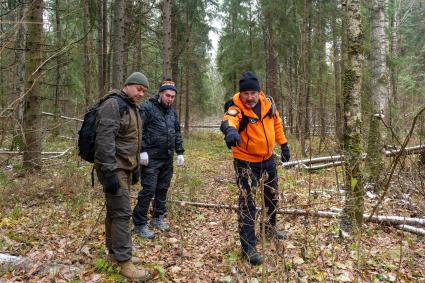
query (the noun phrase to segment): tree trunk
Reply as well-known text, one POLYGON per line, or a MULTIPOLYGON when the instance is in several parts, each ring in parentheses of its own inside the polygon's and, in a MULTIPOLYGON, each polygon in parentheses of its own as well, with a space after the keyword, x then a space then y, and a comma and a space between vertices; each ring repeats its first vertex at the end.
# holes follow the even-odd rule
MULTIPOLYGON (((17 15, 16 20, 19 21, 15 45, 16 69, 16 76, 17 80, 16 85, 16 98, 23 98, 25 93, 25 81, 26 71, 25 67, 26 56, 25 52, 26 40, 27 25, 25 21, 26 17, 26 4, 23 3, 19 6, 17 15)), ((23 144, 22 122, 23 122, 24 99, 20 99, 16 107, 15 112, 14 119, 15 117, 14 126, 14 135, 11 148, 13 149, 18 148, 22 148, 23 144)))
POLYGON ((130 37, 134 37, 135 32, 132 28, 132 23, 133 21, 131 16, 130 15, 134 14, 133 12, 134 8, 133 5, 133 1, 125 1, 125 10, 124 25, 123 30, 124 34, 123 39, 124 37, 123 48, 123 52, 122 57, 123 55, 122 76, 122 81, 123 83, 126 79, 128 71, 128 58, 130 42, 130 37))
POLYGON ((277 89, 276 83, 277 81, 277 65, 275 52, 274 41, 273 26, 272 22, 273 18, 270 8, 267 3, 263 4, 263 8, 265 11, 264 15, 265 19, 265 25, 264 34, 266 53, 266 93, 276 99, 277 89))
POLYGON ((347 22, 347 40, 348 60, 344 72, 344 89, 343 93, 344 101, 344 150, 346 158, 345 167, 345 204, 341 221, 341 230, 348 232, 357 232, 361 229, 363 221, 364 201, 364 196, 363 181, 361 171, 361 162, 362 145, 361 141, 362 135, 361 131, 362 127, 361 106, 361 96, 362 70, 364 58, 363 52, 362 41, 363 36, 362 32, 360 6, 360 0, 349 0, 351 1, 343 0, 343 7, 347 7, 345 14, 347 22))
POLYGON ((115 0, 113 4, 113 20, 111 40, 112 64, 112 82, 111 86, 115 89, 120 89, 123 85, 124 82, 123 79, 125 75, 124 64, 124 59, 125 35, 125 0, 115 0))
MULTIPOLYGON (((56 60, 56 77, 55 79, 56 81, 54 99, 54 106, 53 113, 55 114, 54 119, 53 127, 51 132, 53 137, 57 137, 59 134, 59 122, 60 110, 59 101, 61 94, 61 71, 62 57, 57 55, 56 60)), ((57 49, 62 48, 63 39, 62 38, 62 30, 60 16, 60 7, 59 0, 55 0, 55 6, 56 28, 56 35, 57 49)))
POLYGON ((389 109, 389 122, 390 126, 395 127, 395 131, 397 134, 398 130, 395 125, 398 125, 393 122, 394 117, 399 113, 398 108, 399 108, 398 101, 398 77, 399 69, 396 62, 399 56, 399 37, 400 15, 400 8, 397 0, 391 0, 392 8, 393 13, 392 13, 390 21, 391 34, 390 45, 390 57, 391 63, 389 68, 390 76, 390 100, 391 106, 389 109))
POLYGON ((321 149, 326 137, 326 125, 327 127, 326 118, 326 102, 325 89, 327 77, 326 55, 325 24, 325 14, 324 14, 322 1, 318 1, 318 31, 317 29, 318 36, 318 52, 319 74, 318 86, 317 90, 319 94, 319 102, 320 106, 319 110, 320 130, 320 144, 319 148, 321 149))
POLYGON ((300 48, 301 56, 301 76, 300 89, 298 103, 298 117, 297 122, 302 156, 306 156, 306 138, 307 134, 308 112, 307 106, 308 101, 309 83, 309 73, 308 75, 309 67, 308 68, 309 60, 308 39, 309 35, 309 4, 308 0, 304 0, 303 15, 303 20, 301 36, 301 50, 300 48))
POLYGON ((371 58, 372 72, 371 95, 371 112, 370 119, 367 155, 367 163, 370 182, 374 183, 378 182, 379 176, 381 175, 383 163, 382 150, 382 145, 385 138, 384 132, 382 131, 380 118, 387 120, 388 114, 388 75, 386 63, 387 49, 387 39, 385 31, 385 17, 384 8, 385 0, 375 0, 371 3, 372 21, 371 58))
POLYGON ((172 0, 164 0, 162 4, 163 22, 163 79, 171 78, 171 61, 170 61, 172 41, 171 20, 172 0))
POLYGON ((104 63, 104 59, 106 56, 106 51, 103 46, 104 41, 103 34, 107 32, 103 28, 103 23, 105 15, 103 9, 103 2, 107 2, 100 0, 97 3, 97 14, 98 12, 97 19, 97 50, 98 72, 98 98, 102 97, 105 92, 105 82, 106 80, 104 70, 105 68, 104 63))
POLYGON ((103 91, 99 93, 99 97, 101 97, 108 91, 110 79, 110 52, 108 52, 108 9, 107 5, 108 1, 101 1, 102 3, 102 31, 103 29, 102 36, 103 37, 102 41, 103 47, 102 45, 103 55, 102 53, 103 59, 102 65, 103 67, 103 72, 104 84, 103 91))
POLYGON ((186 63, 185 78, 185 84, 186 88, 185 97, 185 112, 184 129, 184 133, 186 137, 189 135, 190 119, 189 111, 190 103, 190 64, 188 63, 186 63))
POLYGON ((82 1, 81 5, 83 6, 84 12, 84 19, 83 26, 85 35, 86 33, 86 37, 84 40, 84 63, 85 61, 84 67, 84 71, 85 77, 84 75, 85 91, 85 104, 86 108, 91 104, 95 97, 95 91, 93 81, 94 76, 95 78, 94 65, 94 57, 92 54, 94 53, 93 38, 91 29, 91 25, 90 18, 91 18, 89 10, 89 1, 82 1))
POLYGON ((28 7, 28 23, 26 49, 27 60, 26 89, 27 93, 24 106, 24 129, 25 145, 23 157, 23 165, 26 170, 41 170, 41 149, 42 145, 41 136, 41 104, 42 100, 40 86, 40 78, 41 73, 38 69, 42 63, 43 29, 42 19, 43 13, 43 0, 33 0, 28 7))
MULTIPOLYGON (((341 80, 341 61, 340 50, 338 42, 337 15, 332 16, 332 29, 333 51, 334 80, 335 102, 335 134, 340 144, 342 144, 342 128, 343 124, 342 113, 342 103, 341 80)), ((337 8, 338 0, 334 0, 334 5, 335 5, 334 9, 339 9, 337 8)))

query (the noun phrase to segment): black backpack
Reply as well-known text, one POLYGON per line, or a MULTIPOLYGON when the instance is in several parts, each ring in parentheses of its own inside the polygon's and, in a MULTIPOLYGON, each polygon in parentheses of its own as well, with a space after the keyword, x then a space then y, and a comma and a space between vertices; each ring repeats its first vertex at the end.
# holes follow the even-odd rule
POLYGON ((83 159, 91 163, 95 163, 94 162, 96 131, 96 114, 97 110, 101 105, 105 101, 110 98, 113 98, 117 100, 119 107, 120 116, 122 116, 126 110, 128 112, 129 107, 128 103, 120 96, 116 94, 111 94, 101 99, 96 103, 90 107, 84 116, 84 119, 81 127, 78 133, 78 155, 83 159))
MULTIPOLYGON (((239 125, 239 129, 238 131, 239 133, 243 131, 247 126, 249 122, 249 117, 245 115, 243 111, 238 107, 241 112, 242 116, 242 118, 239 125)), ((276 112, 276 106, 272 97, 268 95, 266 95, 266 98, 270 101, 272 105, 270 109, 267 114, 270 118, 274 116, 276 112)), ((224 112, 226 113, 231 106, 235 105, 233 101, 233 98, 231 98, 225 102, 224 107, 224 112)))

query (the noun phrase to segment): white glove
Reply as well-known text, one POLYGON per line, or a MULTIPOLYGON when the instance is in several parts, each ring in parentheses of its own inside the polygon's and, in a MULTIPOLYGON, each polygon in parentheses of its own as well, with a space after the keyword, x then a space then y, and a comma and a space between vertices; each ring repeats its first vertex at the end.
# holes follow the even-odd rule
POLYGON ((144 152, 140 153, 140 164, 146 166, 148 165, 149 161, 148 153, 147 152, 144 152))
POLYGON ((176 162, 177 166, 181 167, 184 166, 184 156, 182 155, 177 155, 177 157, 176 162))

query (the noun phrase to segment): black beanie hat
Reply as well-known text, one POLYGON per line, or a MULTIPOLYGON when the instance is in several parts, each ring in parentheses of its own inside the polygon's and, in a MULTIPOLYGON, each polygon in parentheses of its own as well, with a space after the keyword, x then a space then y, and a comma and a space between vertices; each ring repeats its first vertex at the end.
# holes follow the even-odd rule
POLYGON ((239 92, 248 91, 260 91, 260 87, 259 82, 257 78, 253 72, 249 71, 246 71, 248 72, 243 73, 239 81, 239 92))

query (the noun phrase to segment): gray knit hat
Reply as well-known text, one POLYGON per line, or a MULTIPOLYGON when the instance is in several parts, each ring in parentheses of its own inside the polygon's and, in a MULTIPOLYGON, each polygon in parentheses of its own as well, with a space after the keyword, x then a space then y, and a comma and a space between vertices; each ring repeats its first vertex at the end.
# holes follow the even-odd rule
POLYGON ((142 85, 148 88, 149 88, 149 84, 148 80, 144 74, 140 72, 133 72, 126 80, 124 84, 125 85, 129 85, 133 84, 142 85))

